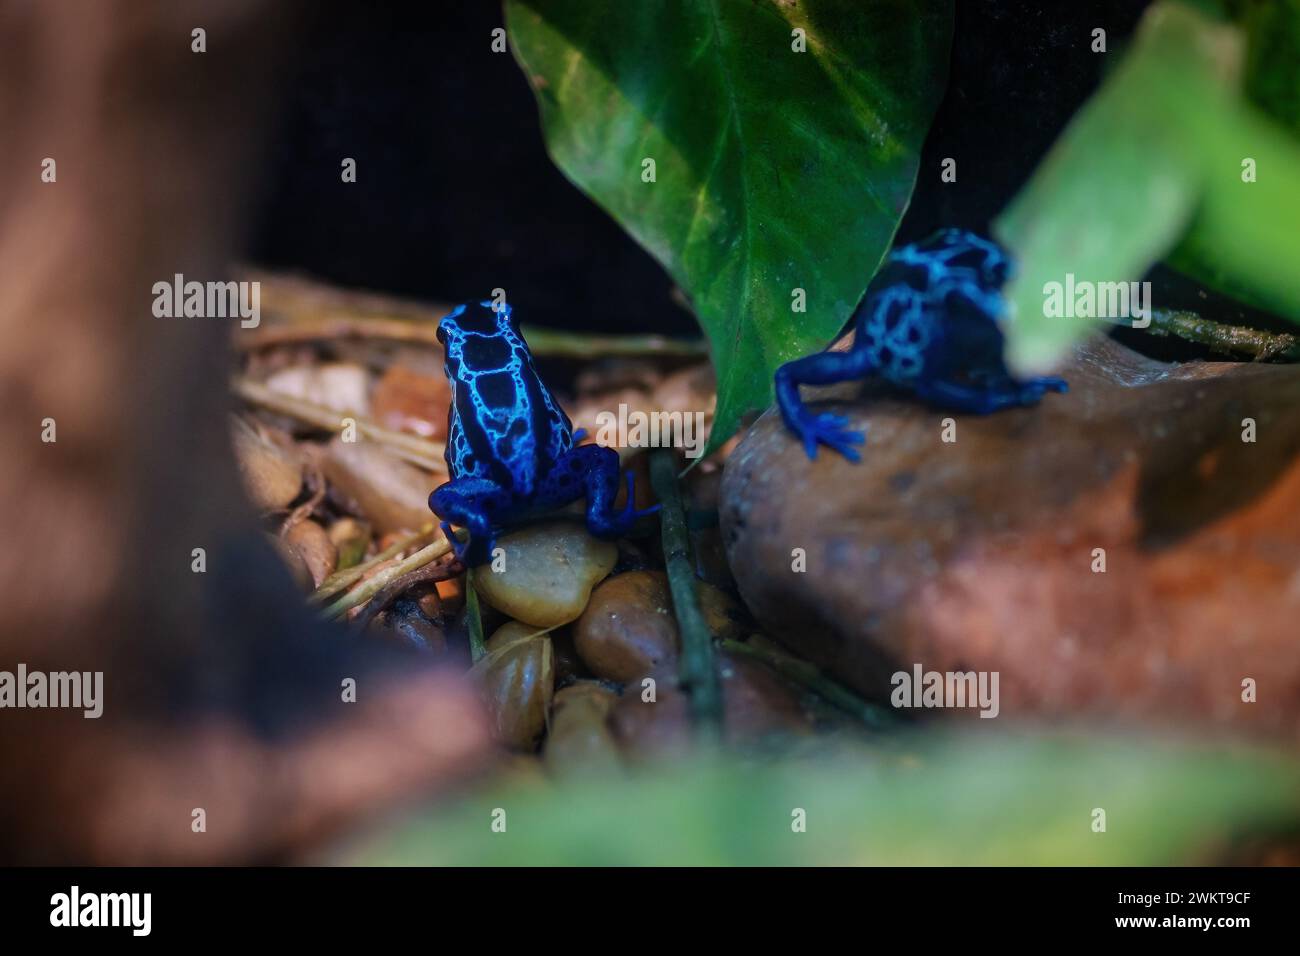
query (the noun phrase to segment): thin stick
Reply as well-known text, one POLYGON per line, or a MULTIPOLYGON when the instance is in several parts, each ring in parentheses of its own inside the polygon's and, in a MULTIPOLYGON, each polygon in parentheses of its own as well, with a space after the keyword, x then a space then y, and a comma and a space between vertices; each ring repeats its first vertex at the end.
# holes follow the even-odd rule
POLYGON ((449 562, 429 565, 403 575, 390 582, 372 598, 354 622, 359 630, 364 630, 375 617, 384 610, 399 596, 413 586, 423 583, 434 583, 455 577, 464 572, 464 567, 454 559, 449 562))
MULTIPOLYGON (((1256 329, 1219 323, 1189 311, 1153 310, 1151 314, 1151 325, 1143 331, 1156 336, 1170 335, 1191 342, 1203 345, 1218 353, 1246 357, 1258 362, 1300 362, 1300 336, 1289 333, 1274 333, 1256 329)), ((1127 322, 1113 322, 1126 328, 1127 322)))
MULTIPOLYGON (((347 338, 367 338, 398 342, 441 346, 436 339, 436 319, 429 325, 417 325, 408 320, 381 315, 325 314, 240 332, 235 339, 236 347, 247 352, 273 346, 347 338)), ((522 330, 531 352, 540 357, 585 359, 604 356, 704 358, 708 349, 703 342, 670 338, 654 334, 636 335, 601 335, 569 332, 527 324, 522 330)))
POLYGON ((897 720, 883 708, 867 703, 850 690, 827 677, 813 664, 788 654, 733 640, 727 639, 720 642, 722 650, 755 659, 767 665, 789 680, 811 691, 829 704, 854 717, 875 730, 884 730, 898 726, 897 720))
POLYGON ((336 572, 327 578, 321 584, 308 598, 309 602, 320 603, 337 593, 349 587, 372 569, 410 548, 427 544, 437 533, 431 522, 414 534, 399 540, 378 554, 347 569, 336 572))
POLYGON ((444 538, 425 547, 390 567, 383 569, 354 589, 346 593, 322 612, 327 618, 337 618, 353 608, 365 603, 392 581, 410 572, 423 567, 451 551, 451 544, 444 538))
POLYGON ((665 449, 652 453, 650 463, 652 484, 661 504, 661 527, 662 543, 672 599, 681 639, 682 651, 679 667, 679 681, 690 695, 692 718, 698 733, 707 739, 716 739, 720 732, 723 714, 722 695, 714 660, 713 641, 700 607, 696 591, 696 582, 683 506, 677 482, 677 462, 672 450, 665 449))
MULTIPOLYGON (((437 323, 451 308, 438 304, 426 304, 380 294, 343 289, 305 279, 252 271, 248 274, 261 283, 263 308, 270 316, 283 318, 252 329, 235 328, 235 347, 248 351, 279 345, 344 338, 375 338, 398 342, 427 344, 441 348, 436 338, 437 323)), ((531 350, 537 356, 576 358, 603 356, 644 356, 702 358, 708 354, 706 343, 698 339, 675 339, 658 335, 594 335, 526 325, 524 331, 531 350)))
POLYGON ((403 459, 433 472, 445 473, 445 444, 382 428, 365 417, 351 413, 342 413, 330 408, 280 393, 260 383, 241 377, 233 381, 232 390, 241 398, 253 404, 327 431, 339 431, 344 416, 350 418, 355 422, 358 433, 387 447, 403 459))

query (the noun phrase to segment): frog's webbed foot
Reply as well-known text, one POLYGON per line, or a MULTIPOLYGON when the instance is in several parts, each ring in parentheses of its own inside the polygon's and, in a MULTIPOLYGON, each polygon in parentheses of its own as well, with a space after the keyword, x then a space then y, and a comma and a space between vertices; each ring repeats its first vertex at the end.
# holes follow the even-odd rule
POLYGON ((459 563, 467 568, 484 563, 489 559, 493 542, 489 539, 486 545, 479 546, 483 539, 481 535, 470 535, 464 542, 458 538, 451 524, 444 520, 440 525, 441 530, 451 545, 453 554, 459 563))
POLYGON ((625 472, 627 486, 626 502, 622 511, 615 514, 608 519, 608 526, 612 537, 625 533, 633 527, 638 519, 658 513, 661 507, 658 503, 646 509, 637 509, 635 505, 635 480, 633 471, 629 470, 625 472))
POLYGON ((829 413, 811 414, 806 412, 794 429, 801 435, 807 456, 815 461, 818 444, 823 444, 835 451, 851 462, 859 462, 861 457, 858 451, 852 446, 865 444, 865 432, 846 428, 848 421, 846 417, 829 413))
POLYGON ((824 352, 787 363, 777 370, 774 383, 778 407, 788 428, 802 440, 806 454, 811 459, 815 459, 818 445, 823 443, 854 463, 861 459, 854 446, 865 443, 865 433, 847 428, 848 418, 828 413, 813 413, 801 400, 798 389, 800 384, 828 384, 861 378, 873 370, 866 350, 855 350, 848 352, 824 352))
MULTIPOLYGON (((620 483, 619 457, 613 449, 598 445, 582 445, 572 449, 557 465, 553 479, 562 489, 578 484, 585 493, 587 502, 586 519, 588 530, 599 538, 615 538, 630 531, 640 517, 657 512, 658 506, 641 510, 636 509, 634 497, 634 481, 630 472, 627 477, 628 485, 627 505, 621 510, 614 509, 620 483)), ((577 495, 566 495, 566 500, 572 500, 577 495)))

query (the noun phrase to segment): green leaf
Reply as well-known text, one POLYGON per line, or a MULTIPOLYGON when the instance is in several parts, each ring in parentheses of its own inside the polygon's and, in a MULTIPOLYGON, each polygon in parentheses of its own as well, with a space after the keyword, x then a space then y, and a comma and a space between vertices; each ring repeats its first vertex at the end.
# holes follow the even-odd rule
POLYGON ((651 767, 629 777, 580 779, 543 786, 481 792, 407 822, 354 850, 344 862, 392 865, 1003 865, 1160 865, 1197 862, 1232 849, 1234 839, 1295 825, 1300 813, 1296 798, 1300 769, 1293 761, 1254 752, 1194 749, 1163 743, 1078 736, 997 740, 973 735, 927 742, 902 755, 864 754, 758 765, 738 759, 651 767), (492 810, 505 809, 506 833, 491 832, 492 810), (806 833, 792 832, 793 808, 806 810, 806 833), (1105 810, 1105 832, 1093 832, 1095 808, 1105 810))
POLYGON ((537 95, 548 149, 560 169, 607 211, 659 261, 689 297, 709 340, 718 381, 718 404, 709 447, 715 448, 733 433, 745 411, 769 404, 775 367, 826 345, 844 325, 887 250, 914 186, 920 146, 944 89, 952 23, 952 0, 810 0, 797 4, 760 0, 509 0, 505 9, 514 51, 537 95), (805 290, 806 312, 792 311, 798 289, 805 290), (795 52, 798 29, 806 39, 806 52, 795 52))
POLYGON ((1162 1, 1150 9, 1128 54, 1094 97, 1080 111, 1021 193, 995 224, 995 232, 1017 257, 1018 273, 1009 284, 1008 362, 1019 372, 1039 371, 1054 364, 1073 341, 1092 330, 1091 321, 1045 316, 1045 285, 1074 275, 1076 283, 1134 281, 1172 251, 1174 263, 1216 287, 1300 320, 1300 284, 1291 280, 1300 251, 1300 148, 1281 128, 1248 105, 1240 91, 1244 42, 1239 29, 1179 3, 1162 1), (1243 159, 1256 160, 1257 182, 1243 182, 1243 159))
POLYGON ((1250 99, 1293 133, 1300 133, 1300 0, 1238 0, 1242 8, 1239 17, 1247 33, 1248 45, 1245 69, 1245 90, 1250 99))

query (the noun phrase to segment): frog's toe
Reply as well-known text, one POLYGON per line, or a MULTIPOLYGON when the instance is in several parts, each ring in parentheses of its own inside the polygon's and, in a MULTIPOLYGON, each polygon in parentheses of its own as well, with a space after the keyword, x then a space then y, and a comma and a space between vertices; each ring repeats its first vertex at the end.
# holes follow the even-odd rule
POLYGON ((1068 392, 1068 384, 1062 379, 1054 377, 1038 377, 1020 383, 1019 390, 1019 399, 1022 404, 1030 405, 1038 403, 1046 392, 1068 392))
POLYGON ((471 534, 467 540, 461 540, 455 533, 451 525, 444 520, 440 526, 443 533, 451 545, 452 552, 457 560, 466 567, 471 567, 487 562, 492 542, 483 542, 471 534))
POLYGON ((860 455, 853 446, 864 444, 866 435, 861 431, 846 428, 848 421, 846 417, 829 413, 823 413, 812 417, 804 421, 800 430, 806 452, 810 460, 815 460, 818 444, 824 444, 852 462, 860 462, 860 455))
POLYGON ((625 473, 627 485, 627 493, 625 505, 622 514, 623 519, 629 526, 639 518, 657 513, 660 509, 660 505, 656 504, 645 509, 637 509, 635 505, 635 477, 633 472, 630 470, 625 473))

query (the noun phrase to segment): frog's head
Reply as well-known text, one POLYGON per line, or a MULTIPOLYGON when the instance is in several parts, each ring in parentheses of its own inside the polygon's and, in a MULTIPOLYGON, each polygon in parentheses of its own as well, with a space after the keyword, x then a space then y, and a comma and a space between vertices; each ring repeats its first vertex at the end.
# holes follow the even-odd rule
POLYGON ((516 345, 523 342, 509 304, 485 301, 460 305, 440 321, 436 336, 444 349, 447 378, 453 382, 462 380, 463 372, 478 373, 502 369, 510 362, 516 345))

